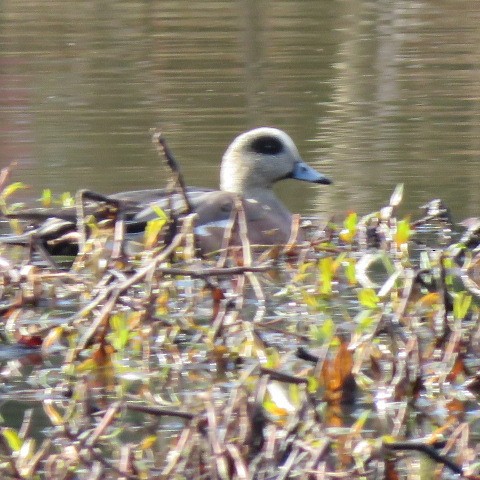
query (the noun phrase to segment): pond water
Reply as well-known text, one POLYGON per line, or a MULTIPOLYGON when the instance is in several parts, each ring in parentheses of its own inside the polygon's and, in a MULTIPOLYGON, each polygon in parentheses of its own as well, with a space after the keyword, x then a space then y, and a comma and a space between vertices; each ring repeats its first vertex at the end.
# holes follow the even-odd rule
MULTIPOLYGON (((277 0, 117 1, 3 1, 0 8, 0 168, 17 161, 12 179, 32 186, 17 197, 32 202, 46 186, 58 193, 86 188, 105 193, 163 186, 169 174, 152 146, 150 129, 162 129, 184 172, 188 184, 211 187, 218 185, 218 166, 224 150, 235 135, 256 125, 272 125, 288 131, 305 159, 334 180, 334 186, 307 186, 299 182, 286 181, 276 190, 291 210, 314 216, 340 214, 353 210, 365 214, 383 207, 398 183, 406 184, 401 214, 419 215, 418 206, 440 196, 450 208, 456 221, 479 214, 480 86, 480 4, 466 0, 382 1, 277 0)), ((55 383, 61 361, 55 358, 45 365, 45 377, 37 377, 37 368, 45 358, 6 349, 0 361, 5 376, 22 378, 20 384, 4 387, 0 400, 5 423, 19 429, 26 410, 36 406, 32 430, 44 432, 49 423, 37 399, 23 395, 31 387, 38 389, 55 383), (24 402, 14 402, 21 394, 24 402)), ((275 313, 304 321, 306 305, 274 304, 275 313)), ((196 380, 200 390, 210 383, 208 354, 197 353, 207 373, 187 379, 186 392, 196 380)), ((310 319, 313 326, 321 317, 314 312, 310 319)), ((175 315, 184 315, 179 307, 175 315)))
POLYGON ((294 138, 304 158, 332 177, 334 187, 307 187, 297 182, 283 182, 280 194, 292 210, 315 214, 343 213, 352 209, 364 214, 379 208, 388 198, 397 183, 406 183, 404 211, 416 213, 417 207, 432 198, 443 197, 457 219, 478 215, 479 180, 478 155, 480 144, 479 120, 480 4, 465 0, 365 1, 291 0, 185 1, 38 1, 16 2, 6 0, 0 10, 0 166, 18 161, 14 178, 33 186, 22 198, 35 199, 46 186, 59 193, 87 187, 102 192, 163 186, 167 172, 151 146, 149 128, 162 128, 191 185, 216 186, 218 164, 225 147, 236 134, 253 126, 269 124, 286 130, 294 138))

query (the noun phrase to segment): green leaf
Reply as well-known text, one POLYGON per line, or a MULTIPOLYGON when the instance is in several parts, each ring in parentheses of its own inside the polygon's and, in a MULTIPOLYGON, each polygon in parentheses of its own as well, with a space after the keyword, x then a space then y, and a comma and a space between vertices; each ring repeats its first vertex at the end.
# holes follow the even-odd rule
POLYGON ((15 430, 11 428, 5 427, 6 428, 2 428, 2 434, 12 451, 17 452, 20 450, 23 444, 23 441, 15 430))
POLYGON ((11 195, 18 190, 27 188, 26 184, 22 182, 15 182, 6 186, 1 192, 1 198, 6 199, 11 195))
POLYGON ((281 358, 279 353, 278 350, 272 347, 267 347, 265 350, 265 355, 266 353, 267 360, 265 364, 265 367, 273 369, 278 368, 281 362, 281 358))
POLYGON ((353 212, 348 215, 344 221, 344 229, 340 233, 340 239, 345 242, 349 243, 353 242, 357 231, 358 219, 357 213, 353 212))
POLYGON ((358 294, 358 298, 361 305, 365 307, 370 309, 374 309, 377 307, 380 300, 374 290, 369 288, 365 288, 365 289, 360 290, 358 294))
POLYGON ((331 341, 335 333, 336 329, 335 324, 331 318, 328 318, 323 321, 321 325, 312 325, 310 328, 310 336, 314 342, 320 345, 323 345, 331 341))
POLYGON ((408 220, 404 219, 405 220, 400 220, 397 224, 397 230, 395 236, 395 240, 397 244, 403 244, 408 242, 412 233, 412 231, 410 227, 410 223, 408 220))
POLYGON ((356 329, 357 333, 363 334, 368 332, 374 321, 371 310, 362 310, 354 319, 357 325, 356 329))
POLYGON ((110 322, 112 329, 112 335, 111 340, 114 348, 119 351, 124 349, 128 342, 130 334, 126 320, 125 315, 121 314, 117 314, 110 317, 110 322))
POLYGON ((319 265, 321 275, 320 276, 321 283, 320 288, 320 294, 328 296, 332 295, 332 287, 333 269, 334 263, 332 257, 325 257, 320 260, 319 265))
POLYGON ((146 248, 152 248, 157 243, 159 234, 167 223, 169 218, 163 209, 158 206, 153 206, 152 209, 157 214, 157 218, 150 220, 147 224, 144 233, 144 244, 146 248))
POLYGON ((42 191, 41 202, 44 207, 51 207, 52 203, 52 190, 47 188, 42 191))
POLYGON ((356 270, 356 263, 354 259, 353 258, 349 258, 343 262, 345 273, 347 280, 350 285, 356 285, 357 283, 356 270))
POLYGON ((168 216, 162 208, 157 205, 153 205, 151 208, 157 215, 159 219, 165 220, 165 222, 168 221, 168 216))
POLYGON ((71 196, 70 192, 63 192, 60 198, 62 208, 63 207, 71 207, 75 205, 75 198, 71 196))
POLYGON ((454 297, 453 308, 454 317, 459 320, 463 320, 466 316, 471 305, 472 301, 472 296, 463 291, 462 292, 456 293, 454 297))
POLYGON ((307 377, 308 382, 307 387, 307 389, 310 394, 315 394, 317 391, 320 385, 319 380, 313 376, 311 375, 307 377))
POLYGON ((344 221, 344 228, 351 232, 356 230, 358 222, 358 217, 356 212, 353 212, 348 215, 344 221))

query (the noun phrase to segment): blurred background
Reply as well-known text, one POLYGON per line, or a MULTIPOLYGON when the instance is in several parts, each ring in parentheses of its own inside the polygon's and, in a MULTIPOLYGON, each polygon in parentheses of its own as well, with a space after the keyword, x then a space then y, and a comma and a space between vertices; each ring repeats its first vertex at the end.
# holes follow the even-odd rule
POLYGON ((286 130, 296 142, 304 159, 335 180, 333 187, 313 186, 291 181, 282 182, 278 192, 291 209, 316 216, 353 210, 364 214, 382 207, 398 182, 406 184, 402 213, 418 215, 418 206, 433 198, 442 197, 458 220, 479 214, 480 184, 480 3, 469 0, 378 1, 356 0, 183 0, 171 1, 65 0, 33 1, 3 0, 0 5, 0 167, 18 161, 12 180, 27 182, 32 188, 16 197, 34 201, 46 186, 59 193, 86 187, 103 193, 163 186, 168 173, 151 145, 149 129, 160 127, 183 168, 188 184, 215 187, 218 183, 218 166, 224 150, 235 135, 253 126, 270 125, 286 130))

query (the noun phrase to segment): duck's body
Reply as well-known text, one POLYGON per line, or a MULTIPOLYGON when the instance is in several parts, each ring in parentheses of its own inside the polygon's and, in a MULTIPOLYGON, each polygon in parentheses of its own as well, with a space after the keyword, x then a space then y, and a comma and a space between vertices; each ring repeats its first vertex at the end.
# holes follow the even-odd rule
MULTIPOLYGON (((315 183, 330 184, 330 180, 306 164, 302 159, 294 143, 288 135, 280 130, 268 127, 262 127, 244 133, 235 138, 223 156, 220 174, 220 191, 189 187, 187 194, 193 211, 196 215, 196 231, 199 248, 204 253, 217 250, 221 247, 226 223, 230 218, 237 199, 241 199, 245 214, 248 236, 251 244, 269 245, 286 244, 291 235, 292 215, 272 190, 273 185, 280 180, 291 178, 315 183)), ((127 222, 138 230, 150 220, 156 218, 155 207, 165 208, 172 205, 172 200, 163 189, 124 192, 108 197, 128 205, 127 214, 127 222)), ((33 219, 53 217, 71 220, 74 227, 76 213, 74 209, 54 212, 48 209, 43 209, 41 215, 37 210, 23 213, 20 217, 33 219)), ((173 197, 173 210, 182 210, 185 206, 180 194, 173 197)))

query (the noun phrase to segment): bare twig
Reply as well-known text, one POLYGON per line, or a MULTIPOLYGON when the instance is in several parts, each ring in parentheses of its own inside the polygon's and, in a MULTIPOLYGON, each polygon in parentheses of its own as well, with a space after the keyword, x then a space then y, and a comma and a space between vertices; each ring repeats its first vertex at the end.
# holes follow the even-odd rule
POLYGON ((128 403, 125 405, 128 410, 130 410, 155 416, 165 416, 178 417, 187 420, 191 420, 195 418, 196 414, 189 412, 178 410, 169 409, 161 407, 140 405, 133 403, 128 403))
POLYGON ((462 467, 458 465, 443 455, 440 454, 436 449, 431 446, 421 442, 411 441, 407 441, 405 442, 384 442, 383 445, 385 449, 395 451, 400 451, 411 450, 420 452, 425 454, 435 461, 444 465, 452 471, 457 474, 463 475, 463 471, 462 467))
POLYGON ((152 137, 152 141, 156 146, 158 151, 163 154, 166 160, 168 166, 171 170, 174 176, 175 183, 178 185, 180 193, 181 194, 186 207, 186 211, 185 213, 189 214, 193 212, 193 208, 191 203, 188 197, 186 186, 183 175, 179 166, 172 152, 168 146, 161 132, 155 131, 152 137))

